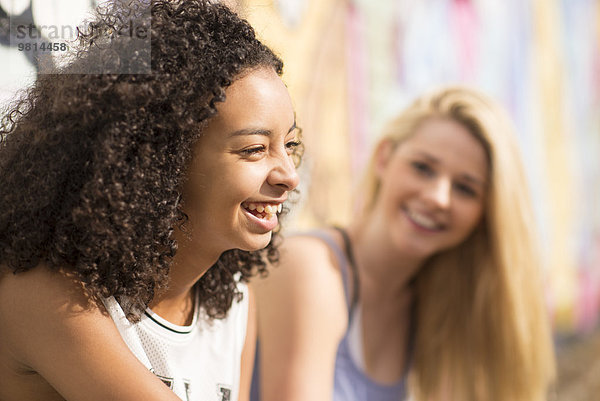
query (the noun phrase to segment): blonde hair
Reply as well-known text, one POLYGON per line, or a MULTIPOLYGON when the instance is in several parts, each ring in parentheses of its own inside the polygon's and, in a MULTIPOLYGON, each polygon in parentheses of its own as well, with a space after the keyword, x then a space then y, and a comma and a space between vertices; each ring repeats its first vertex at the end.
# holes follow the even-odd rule
MULTIPOLYGON (((482 94, 466 87, 450 87, 422 97, 389 123, 384 131, 382 141, 392 141, 397 145, 412 135, 420 124, 431 118, 448 118, 463 124, 480 140, 488 155, 490 168, 484 215, 481 222, 464 242, 453 249, 439 253, 426 262, 414 279, 416 310, 415 338, 410 383, 412 394, 419 400, 439 399, 485 401, 534 401, 546 399, 549 385, 555 374, 555 364, 548 318, 543 295, 534 220, 516 139, 509 119, 501 108, 482 94)), ((375 161, 373 157, 365 178, 366 195, 361 216, 367 216, 373 207, 379 192, 379 183, 375 173, 375 161)))

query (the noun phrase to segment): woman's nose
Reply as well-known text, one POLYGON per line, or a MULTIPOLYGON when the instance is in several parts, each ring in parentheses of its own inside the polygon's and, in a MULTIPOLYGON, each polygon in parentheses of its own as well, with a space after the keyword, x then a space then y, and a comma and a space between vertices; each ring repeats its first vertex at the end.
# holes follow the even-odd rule
POLYGON ((426 196, 429 201, 438 208, 442 209, 446 209, 450 206, 451 200, 451 195, 452 185, 451 180, 444 178, 440 178, 431 183, 431 185, 426 192, 426 196))
POLYGON ((286 153, 285 155, 278 157, 268 179, 269 184, 274 186, 283 187, 286 191, 290 191, 297 187, 299 183, 299 179, 293 159, 294 158, 286 153))

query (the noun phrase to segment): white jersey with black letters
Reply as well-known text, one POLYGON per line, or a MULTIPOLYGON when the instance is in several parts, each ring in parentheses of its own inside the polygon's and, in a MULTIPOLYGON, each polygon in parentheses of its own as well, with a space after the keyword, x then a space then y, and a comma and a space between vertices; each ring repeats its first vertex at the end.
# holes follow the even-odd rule
POLYGON ((248 290, 245 284, 241 283, 237 285, 244 297, 239 303, 234 300, 226 318, 210 320, 206 317, 205 311, 196 304, 193 321, 190 326, 177 326, 165 320, 148 309, 142 316, 139 322, 133 324, 127 320, 121 307, 113 297, 105 299, 104 303, 125 342, 138 359, 178 395, 183 401, 232 401, 238 399, 241 357, 245 340, 248 315, 248 290))

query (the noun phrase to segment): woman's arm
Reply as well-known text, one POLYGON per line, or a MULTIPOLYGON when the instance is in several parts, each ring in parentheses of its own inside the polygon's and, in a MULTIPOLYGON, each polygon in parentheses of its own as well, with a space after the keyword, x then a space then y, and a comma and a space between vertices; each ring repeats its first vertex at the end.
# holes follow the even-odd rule
POLYGON ((255 356, 256 343, 257 333, 256 308, 254 296, 252 288, 248 288, 248 296, 249 300, 248 309, 248 318, 245 342, 241 357, 241 363, 240 386, 239 390, 238 401, 248 401, 249 397, 255 356))
POLYGON ((35 371, 68 401, 101 401, 166 400, 179 401, 178 397, 136 359, 124 343, 115 325, 102 306, 91 305, 80 284, 65 275, 40 266, 30 271, 17 274, 5 274, 0 280, 0 324, 2 340, 16 362, 25 369, 35 371))
POLYGON ((347 325, 347 313, 341 276, 330 250, 322 241, 311 237, 295 237, 286 240, 281 248, 280 264, 271 269, 268 278, 254 280, 257 303, 260 362, 260 387, 261 401, 330 401, 332 396, 335 359, 338 346, 347 325))

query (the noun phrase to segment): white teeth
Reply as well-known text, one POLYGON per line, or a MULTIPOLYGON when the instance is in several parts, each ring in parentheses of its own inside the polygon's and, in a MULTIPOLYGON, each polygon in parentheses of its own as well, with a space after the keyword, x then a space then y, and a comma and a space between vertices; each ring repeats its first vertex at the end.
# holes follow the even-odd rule
POLYGON ((268 218, 269 214, 272 218, 273 215, 282 211, 282 204, 271 204, 251 203, 244 203, 243 206, 249 210, 252 211, 256 210, 259 213, 265 213, 268 218))
POLYGON ((408 213, 412 220, 425 228, 430 229, 435 229, 439 228, 439 225, 432 219, 427 216, 412 211, 408 211, 408 213))

